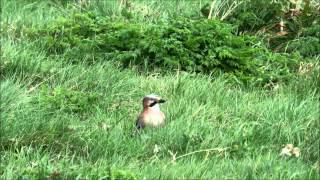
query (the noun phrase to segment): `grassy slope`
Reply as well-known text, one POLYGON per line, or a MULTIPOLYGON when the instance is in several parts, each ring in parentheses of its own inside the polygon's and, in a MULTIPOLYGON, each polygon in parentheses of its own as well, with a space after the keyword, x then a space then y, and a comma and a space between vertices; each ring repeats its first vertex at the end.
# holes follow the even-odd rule
POLYGON ((210 177, 221 178, 256 178, 260 179, 273 178, 307 178, 316 179, 317 173, 315 164, 319 155, 319 97, 314 88, 304 87, 313 83, 303 79, 300 83, 294 82, 288 85, 282 85, 277 89, 270 91, 260 89, 239 87, 227 83, 224 77, 210 77, 177 72, 170 75, 148 74, 141 75, 132 70, 121 70, 109 61, 89 66, 82 64, 73 65, 65 63, 62 59, 46 57, 41 49, 36 49, 33 42, 28 42, 19 31, 25 27, 40 26, 66 12, 62 9, 44 2, 26 5, 14 3, 13 1, 2 1, 2 22, 10 26, 2 36, 1 43, 2 47, 1 68, 3 72, 1 83, 1 160, 0 177, 6 179, 14 179, 19 176, 32 177, 45 177, 56 174, 64 178, 89 178, 121 175, 154 178, 206 178, 210 177), (167 116, 167 125, 160 129, 148 129, 139 136, 131 137, 135 118, 140 109, 141 98, 148 93, 158 93, 169 101, 162 107, 167 116), (92 93, 98 94, 99 98, 83 109, 84 113, 71 113, 65 108, 52 108, 41 91, 43 86, 62 87, 73 92, 82 92, 83 97, 92 93), (292 143, 301 148, 302 154, 301 158, 280 158, 279 153, 285 143, 292 143), (172 152, 177 157, 187 153, 209 148, 220 148, 220 151, 216 150, 201 152, 178 158, 174 164, 172 152), (159 152, 155 151, 155 146, 160 147, 159 152))

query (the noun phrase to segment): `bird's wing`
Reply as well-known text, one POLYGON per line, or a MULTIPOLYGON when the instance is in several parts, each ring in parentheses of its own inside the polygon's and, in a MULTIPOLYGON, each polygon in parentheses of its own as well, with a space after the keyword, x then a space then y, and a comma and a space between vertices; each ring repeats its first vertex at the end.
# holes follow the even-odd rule
POLYGON ((136 128, 139 129, 146 127, 145 126, 145 124, 143 120, 141 115, 140 114, 136 121, 136 128))

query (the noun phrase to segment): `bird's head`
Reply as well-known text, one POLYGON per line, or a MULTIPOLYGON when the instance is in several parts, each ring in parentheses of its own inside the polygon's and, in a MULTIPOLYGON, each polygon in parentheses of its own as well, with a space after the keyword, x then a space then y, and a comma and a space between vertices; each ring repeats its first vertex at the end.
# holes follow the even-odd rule
POLYGON ((143 99, 143 106, 144 108, 148 108, 152 107, 157 106, 161 103, 167 102, 165 100, 158 96, 154 94, 152 94, 145 96, 143 99))

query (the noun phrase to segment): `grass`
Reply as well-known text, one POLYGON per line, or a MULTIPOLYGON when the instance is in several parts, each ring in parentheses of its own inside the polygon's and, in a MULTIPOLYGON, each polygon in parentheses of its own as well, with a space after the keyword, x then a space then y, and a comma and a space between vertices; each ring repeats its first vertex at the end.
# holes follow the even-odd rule
POLYGON ((237 179, 319 179, 319 114, 319 88, 314 80, 306 76, 298 76, 287 84, 278 84, 277 88, 269 90, 253 87, 244 87, 230 83, 225 76, 214 77, 177 71, 170 74, 162 74, 151 72, 140 73, 134 69, 121 69, 116 63, 107 61, 89 65, 84 63, 72 64, 60 59, 46 55, 44 49, 36 48, 37 41, 30 41, 22 35, 25 27, 40 27, 69 11, 64 6, 49 1, 29 2, 2 1, 1 42, 1 112, 0 179, 42 179, 46 178, 67 179, 121 179, 125 178, 170 179, 176 178, 183 179, 189 178, 237 179), (161 107, 167 118, 167 124, 164 128, 146 129, 141 135, 132 137, 136 117, 141 109, 141 97, 154 92, 164 97, 168 101, 161 107), (301 156, 297 158, 287 158, 278 156, 282 147, 290 142, 301 149, 301 156))

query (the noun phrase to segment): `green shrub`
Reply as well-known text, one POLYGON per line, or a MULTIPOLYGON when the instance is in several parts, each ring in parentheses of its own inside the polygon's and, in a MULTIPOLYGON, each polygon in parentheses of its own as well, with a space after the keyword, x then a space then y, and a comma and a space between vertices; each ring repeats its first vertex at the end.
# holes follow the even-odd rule
POLYGON ((180 18, 171 19, 168 23, 161 23, 157 25, 147 25, 139 23, 133 23, 119 19, 111 19, 94 15, 90 13, 75 14, 67 18, 61 18, 54 24, 45 29, 34 31, 28 33, 30 37, 42 37, 45 43, 44 46, 49 54, 59 55, 71 62, 87 62, 92 63, 99 59, 106 59, 120 62, 125 67, 135 65, 151 69, 160 68, 169 70, 176 69, 195 72, 210 73, 223 72, 236 77, 246 83, 259 82, 267 82, 275 80, 283 80, 290 76, 290 72, 295 68, 296 56, 287 57, 283 55, 270 53, 265 47, 254 47, 254 44, 260 43, 252 36, 244 35, 238 36, 234 35, 234 28, 230 25, 215 20, 180 18), (273 78, 273 76, 280 73, 269 68, 265 69, 262 67, 273 66, 268 63, 276 63, 277 70, 281 70, 281 75, 273 78), (279 58, 282 60, 273 60, 279 58), (289 63, 294 66, 288 66, 289 63))
POLYGON ((137 179, 137 178, 134 173, 130 172, 131 171, 120 170, 116 169, 118 170, 110 170, 111 178, 111 180, 123 179, 128 180, 133 180, 137 179))
POLYGON ((281 52, 286 52, 290 53, 294 52, 298 52, 303 56, 316 56, 320 54, 320 40, 319 34, 320 30, 319 25, 320 13, 318 7, 313 3, 309 1, 297 1, 295 5, 292 1, 266 1, 246 0, 239 6, 227 20, 227 22, 231 23, 236 26, 239 33, 248 32, 255 33, 260 31, 262 36, 266 37, 268 48, 281 52), (282 35, 277 35, 277 33, 281 31, 277 25, 283 19, 284 27, 284 31, 288 34, 282 35), (291 12, 290 10, 295 9, 295 13, 291 12))
POLYGON ((282 10, 289 5, 289 2, 283 1, 262 1, 250 0, 246 0, 241 4, 240 4, 238 8, 233 12, 233 15, 228 18, 227 21, 237 26, 238 27, 238 31, 242 32, 249 31, 256 31, 263 27, 267 26, 280 20, 281 15, 283 12, 282 10))
POLYGON ((300 33, 298 34, 297 34, 295 38, 291 39, 283 45, 282 49, 280 50, 285 51, 290 53, 293 52, 298 52, 303 56, 307 57, 308 56, 319 56, 320 54, 320 22, 316 22, 308 27, 301 27, 302 30, 296 31, 300 33))
POLYGON ((63 87, 59 87, 51 88, 47 86, 43 86, 41 89, 40 93, 39 100, 40 105, 53 110, 61 110, 68 113, 83 113, 87 112, 95 105, 97 101, 99 96, 95 93, 84 92, 70 89, 68 88, 63 87))

